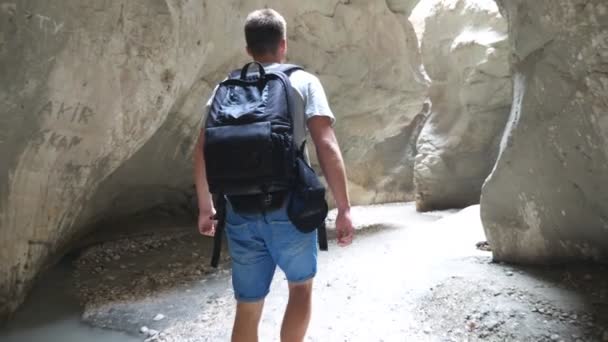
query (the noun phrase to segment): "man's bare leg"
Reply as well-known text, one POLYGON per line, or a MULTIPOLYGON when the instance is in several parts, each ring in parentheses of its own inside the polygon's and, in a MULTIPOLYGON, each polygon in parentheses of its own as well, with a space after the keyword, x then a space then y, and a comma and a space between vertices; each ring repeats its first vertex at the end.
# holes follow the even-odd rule
POLYGON ((289 284, 289 298, 281 330, 281 342, 303 342, 311 318, 312 298, 312 279, 306 282, 295 284, 289 284))
POLYGON ((251 303, 249 302, 237 302, 236 316, 235 319, 232 334, 232 342, 258 342, 258 327, 263 309, 264 301, 260 301, 251 303))

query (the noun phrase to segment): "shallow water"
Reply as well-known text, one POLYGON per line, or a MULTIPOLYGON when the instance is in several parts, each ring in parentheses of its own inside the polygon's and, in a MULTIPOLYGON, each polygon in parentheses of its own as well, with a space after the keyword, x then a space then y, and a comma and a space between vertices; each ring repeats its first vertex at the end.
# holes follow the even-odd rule
POLYGON ((37 283, 25 303, 9 322, 0 327, 0 342, 36 342, 40 341, 49 342, 128 342, 142 341, 140 337, 128 335, 124 333, 92 327, 81 322, 80 317, 82 311, 75 296, 76 290, 73 286, 71 278, 71 261, 65 261, 52 269, 37 283))

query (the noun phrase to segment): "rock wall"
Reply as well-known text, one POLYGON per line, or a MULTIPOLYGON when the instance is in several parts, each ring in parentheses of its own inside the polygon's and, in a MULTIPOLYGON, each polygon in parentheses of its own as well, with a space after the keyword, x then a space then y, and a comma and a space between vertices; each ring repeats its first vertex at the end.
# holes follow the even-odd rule
POLYGON ((608 179, 608 4, 603 0, 579 1, 575 0, 500 0, 499 4, 509 23, 510 46, 514 76, 514 102, 496 165, 483 188, 481 207, 482 220, 496 259, 524 263, 540 263, 579 260, 599 260, 608 257, 608 194, 605 190, 608 179))
POLYGON ((420 33, 422 57, 425 69, 432 82, 430 93, 432 112, 423 129, 417 142, 417 153, 413 170, 417 208, 422 211, 460 207, 465 207, 479 202, 482 185, 494 164, 498 148, 498 143, 507 119, 511 102, 512 86, 508 60, 507 27, 505 19, 501 16, 495 3, 491 1, 467 0, 437 0, 434 7, 430 7, 430 13, 421 13, 426 20, 420 33))
MULTIPOLYGON (((0 312, 12 311, 19 302, 37 272, 83 232, 83 213, 90 212, 90 216, 107 214, 109 207, 96 206, 95 200, 102 184, 149 142, 164 134, 173 155, 148 155, 149 165, 168 169, 172 159, 185 159, 197 122, 195 113, 178 116, 176 112, 200 77, 207 48, 202 37, 180 22, 203 23, 206 15, 187 2, 177 7, 163 1, 97 2, 93 3, 69 2, 52 3, 34 0, 0 4, 3 22, 0 67, 3 81, 0 90, 0 100, 2 104, 0 154, 3 162, 0 168, 0 213, 2 237, 0 241, 0 273, 4 275, 0 280, 0 312), (177 121, 171 131, 159 132, 159 128, 177 121)), ((154 178, 161 171, 142 167, 117 180, 117 186, 100 191, 112 191, 118 197, 146 178, 159 193, 174 185, 186 185, 186 179, 154 178)), ((149 204, 141 197, 139 202, 114 202, 115 206, 134 211, 149 204)))
POLYGON ((417 1, 240 1, 168 0, 98 1, 94 2, 23 0, 0 2, 0 124, 0 275, 0 315, 15 310, 37 274, 99 220, 130 214, 162 204, 181 205, 187 201, 192 188, 190 159, 194 140, 198 132, 201 107, 212 87, 232 68, 247 62, 242 34, 242 19, 252 10, 268 4, 283 13, 289 22, 289 59, 318 74, 326 88, 338 120, 337 131, 347 161, 354 203, 409 199, 412 191, 412 173, 403 163, 414 158, 414 144, 427 87, 420 70, 417 38, 406 16, 417 1))
POLYGON ((420 121, 416 118, 422 111, 428 87, 420 71, 417 39, 411 24, 407 19, 406 9, 411 7, 412 1, 393 1, 391 6, 399 11, 392 13, 385 1, 351 1, 346 5, 338 5, 330 15, 314 11, 304 11, 300 9, 304 14, 294 17, 292 26, 296 28, 290 35, 289 57, 294 62, 303 65, 317 74, 328 91, 331 105, 339 121, 336 130, 345 158, 353 203, 359 204, 412 199, 413 177, 403 161, 414 159, 413 151, 402 149, 412 141, 410 132, 415 132, 420 121), (408 8, 396 5, 410 3, 408 8), (384 153, 397 150, 394 155, 384 153))

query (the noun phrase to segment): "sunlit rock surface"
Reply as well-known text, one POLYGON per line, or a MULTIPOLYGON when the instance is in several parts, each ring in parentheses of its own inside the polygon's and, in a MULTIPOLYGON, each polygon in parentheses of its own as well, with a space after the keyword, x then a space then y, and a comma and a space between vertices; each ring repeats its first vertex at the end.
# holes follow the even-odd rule
POLYGON ((505 0, 499 1, 509 22, 510 46, 514 76, 514 102, 496 166, 483 188, 481 207, 482 220, 496 259, 516 262, 537 263, 564 261, 606 259, 608 252, 608 122, 608 6, 605 1, 545 0, 534 1, 505 0))

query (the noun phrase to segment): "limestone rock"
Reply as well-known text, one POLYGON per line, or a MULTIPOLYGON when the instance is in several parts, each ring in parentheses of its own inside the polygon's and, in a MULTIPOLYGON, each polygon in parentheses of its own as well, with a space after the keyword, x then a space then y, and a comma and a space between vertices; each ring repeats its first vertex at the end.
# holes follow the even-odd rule
POLYGON ((514 81, 514 102, 496 165, 483 188, 481 204, 481 217, 496 260, 529 263, 540 263, 582 259, 600 259, 608 257, 608 196, 606 190, 608 178, 608 5, 605 1, 551 0, 526 1, 522 0, 500 1, 502 11, 508 19, 514 81))
POLYGON ((505 20, 499 13, 495 3, 479 0, 439 0, 426 16, 421 39, 422 57, 425 68, 432 82, 430 93, 432 112, 423 129, 418 140, 414 171, 417 208, 423 211, 467 206, 478 202, 483 182, 489 173, 494 163, 500 137, 507 119, 511 101, 512 86, 508 61, 507 29, 505 20))
POLYGON ((412 199, 413 179, 410 171, 414 156, 413 150, 406 148, 416 140, 413 134, 418 131, 419 119, 427 93, 427 85, 420 71, 416 37, 411 24, 402 13, 393 14, 386 6, 386 1, 361 1, 337 6, 333 15, 329 16, 316 12, 306 13, 294 19, 295 32, 291 38, 290 53, 293 62, 303 65, 317 74, 328 91, 329 101, 339 122, 335 127, 347 167, 348 176, 353 189, 352 203, 359 204, 412 199))
POLYGON ((406 16, 409 16, 412 11, 420 1, 418 0, 386 0, 387 5, 390 10, 395 13, 401 13, 406 16))
POLYGON ((199 131, 201 109, 213 86, 232 68, 247 63, 241 22, 251 10, 267 5, 278 9, 288 20, 290 62, 298 63, 321 77, 338 120, 337 131, 349 170, 349 181, 360 189, 353 203, 408 199, 412 189, 412 177, 401 161, 414 159, 413 149, 402 148, 414 139, 408 135, 416 130, 427 87, 420 72, 416 37, 406 13, 416 1, 392 1, 389 6, 385 0, 359 1, 186 1, 136 0, 125 2, 100 1, 90 2, 26 0, 0 3, 0 148, 0 304, 0 315, 14 310, 23 298, 37 273, 100 220, 124 216, 160 205, 180 206, 188 202, 192 189, 191 155, 194 141, 199 131))

